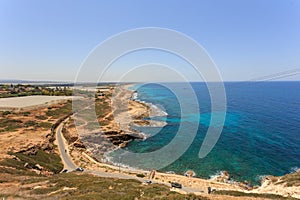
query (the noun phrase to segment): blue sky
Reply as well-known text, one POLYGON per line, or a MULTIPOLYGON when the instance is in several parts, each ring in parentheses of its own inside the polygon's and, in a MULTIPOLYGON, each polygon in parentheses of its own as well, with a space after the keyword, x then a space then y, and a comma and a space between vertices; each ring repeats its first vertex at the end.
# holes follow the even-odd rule
MULTIPOLYGON (((97 45, 109 37, 123 31, 135 28, 148 27, 159 27, 173 29, 188 35, 204 47, 218 67, 222 76, 225 81, 237 81, 250 79, 300 67, 300 1, 296 0, 234 0, 181 1, 137 0, 117 1, 113 0, 107 1, 32 1, 0 0, 0 68, 1 72, 0 79, 58 80, 73 81, 80 65, 93 49, 97 45)), ((299 75, 288 79, 300 80, 299 75)))

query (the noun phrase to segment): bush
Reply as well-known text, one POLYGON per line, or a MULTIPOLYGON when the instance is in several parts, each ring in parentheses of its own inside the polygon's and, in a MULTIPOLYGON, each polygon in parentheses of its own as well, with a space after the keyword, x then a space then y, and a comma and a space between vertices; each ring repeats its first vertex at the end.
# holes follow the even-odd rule
POLYGON ((26 163, 26 162, 31 166, 38 164, 47 169, 55 173, 59 173, 63 168, 59 155, 52 153, 48 153, 41 150, 38 150, 37 154, 35 155, 28 155, 21 153, 14 153, 12 154, 19 158, 22 162, 26 163))
POLYGON ((59 108, 55 109, 49 109, 48 107, 48 112, 47 110, 46 114, 48 117, 59 118, 72 113, 72 102, 68 101, 65 105, 59 108))
POLYGON ((37 123, 34 121, 26 121, 25 124, 26 127, 35 126, 37 123))
POLYGON ((1 114, 4 116, 11 114, 11 112, 9 111, 5 111, 1 114))
POLYGON ((1 119, 0 120, 0 128, 1 128, 5 129, 3 130, 8 132, 15 131, 17 129, 22 127, 23 125, 21 120, 13 119, 3 118, 1 119))
POLYGON ((37 125, 40 127, 45 128, 49 128, 49 130, 52 126, 52 124, 48 122, 41 122, 37 125))
POLYGON ((136 174, 137 177, 144 178, 146 176, 143 174, 136 174))
POLYGON ((41 115, 40 116, 36 116, 36 118, 40 120, 44 120, 48 119, 48 117, 41 115))
POLYGON ((30 114, 30 112, 25 112, 24 111, 23 116, 29 116, 30 114))

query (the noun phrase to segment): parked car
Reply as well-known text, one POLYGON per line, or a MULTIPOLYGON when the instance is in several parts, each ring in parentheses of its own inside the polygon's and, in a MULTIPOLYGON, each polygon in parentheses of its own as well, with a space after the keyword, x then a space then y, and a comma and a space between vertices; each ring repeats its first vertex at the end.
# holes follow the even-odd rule
POLYGON ((80 167, 75 170, 78 171, 83 172, 84 170, 84 169, 80 167))
POLYGON ((68 171, 69 170, 65 169, 61 172, 63 173, 67 173, 68 171))
POLYGON ((177 188, 181 189, 182 187, 183 186, 179 183, 175 182, 171 182, 171 187, 177 188))

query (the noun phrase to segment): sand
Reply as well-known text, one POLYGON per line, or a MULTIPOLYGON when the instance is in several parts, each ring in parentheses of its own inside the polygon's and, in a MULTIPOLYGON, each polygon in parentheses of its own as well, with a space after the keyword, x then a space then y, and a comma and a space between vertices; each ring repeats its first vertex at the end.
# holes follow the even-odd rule
POLYGON ((69 100, 76 98, 80 98, 79 97, 65 96, 50 96, 39 95, 35 96, 27 96, 21 97, 1 98, 0 101, 0 110, 2 111, 9 110, 28 110, 36 108, 50 105, 64 101, 69 100))

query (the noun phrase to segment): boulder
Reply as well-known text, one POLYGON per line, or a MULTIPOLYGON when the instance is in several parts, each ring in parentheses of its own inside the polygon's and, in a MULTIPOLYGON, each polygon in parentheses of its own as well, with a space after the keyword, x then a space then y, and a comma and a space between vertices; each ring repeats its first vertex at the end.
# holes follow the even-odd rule
POLYGON ((41 165, 37 164, 33 167, 36 169, 41 171, 42 169, 43 171, 43 167, 41 165))

